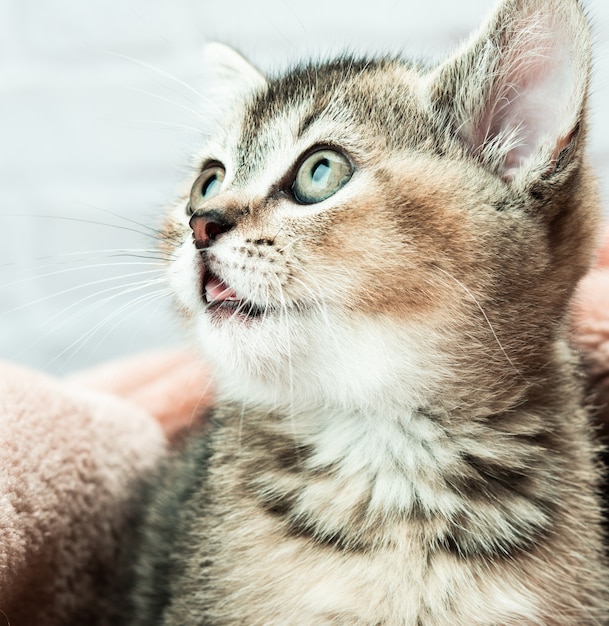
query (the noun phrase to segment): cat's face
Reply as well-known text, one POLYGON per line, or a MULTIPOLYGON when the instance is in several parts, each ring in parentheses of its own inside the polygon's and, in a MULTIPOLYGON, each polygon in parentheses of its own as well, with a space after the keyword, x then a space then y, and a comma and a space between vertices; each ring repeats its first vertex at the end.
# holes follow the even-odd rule
MULTIPOLYGON (((237 386, 252 380, 281 397, 327 403, 362 404, 390 393, 394 399, 413 405, 425 404, 430 395, 451 387, 453 402, 464 402, 473 385, 483 386, 491 404, 514 377, 529 375, 551 351, 555 325, 563 321, 567 299, 589 260, 594 200, 580 157, 586 78, 564 83, 575 105, 539 130, 538 111, 497 112, 495 99, 506 98, 502 88, 464 70, 465 58, 478 65, 476 43, 436 70, 421 70, 398 61, 340 61, 303 67, 272 81, 247 66, 246 87, 198 158, 197 170, 167 223, 168 244, 174 257, 169 274, 180 306, 192 323, 206 355, 237 386), (524 147, 513 133, 524 128, 524 140, 538 142, 524 147)), ((521 64, 507 57, 505 81, 531 83, 521 64)), ((234 67, 246 62, 236 57, 229 60, 234 67)), ((574 67, 588 63, 575 56, 574 67)))

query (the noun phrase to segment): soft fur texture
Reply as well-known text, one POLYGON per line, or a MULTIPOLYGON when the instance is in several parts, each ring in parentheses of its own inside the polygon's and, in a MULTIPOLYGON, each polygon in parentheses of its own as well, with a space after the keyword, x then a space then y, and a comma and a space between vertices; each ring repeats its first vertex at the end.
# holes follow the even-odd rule
POLYGON ((207 369, 188 353, 168 352, 140 356, 79 374, 69 381, 60 381, 8 363, 0 363, 0 447, 3 457, 0 477, 0 623, 15 626, 79 626, 113 622, 111 600, 122 577, 117 569, 131 530, 133 504, 142 479, 158 461, 166 447, 166 435, 174 439, 180 429, 190 427, 210 398, 204 394, 208 381, 207 369))
POLYGON ((600 478, 577 363, 567 344, 568 307, 578 282, 593 262, 601 206, 585 152, 590 41, 582 6, 575 0, 503 0, 475 37, 445 61, 432 68, 394 58, 340 58, 298 65, 278 76, 265 77, 234 52, 215 47, 211 56, 236 96, 203 146, 188 183, 192 190, 170 211, 165 235, 171 285, 177 301, 215 372, 218 398, 210 434, 194 439, 186 455, 163 469, 157 494, 147 511, 134 595, 136 624, 335 624, 404 626, 604 624, 609 617, 608 573, 601 527, 600 478), (319 183, 307 168, 313 161, 319 169, 319 183), (302 194, 307 181, 320 193, 302 194))
MULTIPOLYGON (((293 624, 542 625, 604 624, 609 610, 595 452, 574 357, 566 343, 568 305, 593 256, 598 200, 584 154, 589 40, 580 7, 574 0, 506 0, 477 36, 440 67, 428 70, 392 59, 369 61, 350 59, 300 67, 280 78, 266 79, 239 57, 217 48, 210 53, 243 99, 203 152, 201 170, 222 164, 224 189, 211 206, 201 201, 203 186, 179 203, 167 224, 167 251, 173 258, 170 273, 177 300, 215 365, 219 390, 212 432, 194 438, 187 454, 164 471, 154 506, 147 508, 131 624, 293 624), (355 165, 352 179, 325 203, 303 207, 290 195, 295 172, 312 151, 329 145, 348 154, 355 165), (547 112, 549 99, 562 103, 547 112)), ((16 464, 7 471, 6 595, 0 598, 9 623, 91 623, 108 619, 104 600, 112 597, 122 572, 112 571, 130 540, 130 519, 140 479, 163 453, 162 439, 151 418, 130 404, 33 378, 43 402, 31 409, 24 390, 32 375, 6 368, 7 451, 16 450, 16 464), (34 471, 26 474, 22 443, 46 415, 88 427, 75 439, 44 439, 29 451, 34 471), (110 454, 118 439, 130 442, 119 456, 110 454), (46 591, 38 605, 28 594, 38 587, 46 591)), ((136 368, 140 381, 116 387, 120 393, 149 402, 158 413, 177 387, 160 370, 158 386, 136 368)), ((206 389, 198 375, 190 386, 181 375, 178 380, 197 395, 206 389)), ((588 341, 591 365, 599 358, 583 326, 577 332, 588 341)))
MULTIPOLYGON (((165 445, 158 424, 167 432, 176 433, 193 424, 193 416, 200 413, 212 397, 200 395, 208 383, 207 369, 188 353, 167 352, 115 362, 74 376, 69 384, 5 362, 1 367, 0 439, 3 455, 0 489, 0 624, 15 626, 41 626, 92 625, 98 623, 100 598, 115 575, 121 538, 130 507, 131 486, 155 464, 165 445)), ((590 381, 603 404, 598 403, 600 422, 609 425, 609 409, 606 404, 609 375, 609 237, 606 237, 597 268, 583 280, 576 301, 575 341, 581 345, 588 360, 590 381)))

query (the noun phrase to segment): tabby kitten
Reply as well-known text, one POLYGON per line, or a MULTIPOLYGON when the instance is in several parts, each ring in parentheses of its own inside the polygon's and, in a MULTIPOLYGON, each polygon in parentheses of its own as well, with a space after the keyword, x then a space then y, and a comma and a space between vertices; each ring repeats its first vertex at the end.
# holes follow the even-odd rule
POLYGON ((224 92, 213 112, 217 128, 197 160, 197 168, 166 224, 166 245, 173 258, 168 272, 179 304, 216 373, 217 399, 209 433, 194 436, 183 454, 168 463, 145 522, 134 596, 134 624, 211 625, 584 625, 609 623, 608 573, 603 553, 598 490, 599 472, 574 357, 566 342, 568 300, 593 257, 599 210, 596 187, 584 155, 590 55, 589 32, 578 0, 504 0, 479 33, 445 62, 432 69, 395 58, 350 58, 302 65, 279 77, 267 78, 231 49, 213 43, 207 52, 224 92))

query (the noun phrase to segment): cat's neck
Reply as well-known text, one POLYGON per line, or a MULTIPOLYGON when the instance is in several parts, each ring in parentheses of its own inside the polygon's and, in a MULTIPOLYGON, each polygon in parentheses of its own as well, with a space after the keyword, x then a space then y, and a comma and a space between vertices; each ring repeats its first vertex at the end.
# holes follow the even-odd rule
POLYGON ((370 545, 387 540, 405 524, 424 533, 433 544, 446 542, 458 553, 523 549, 549 526, 548 507, 560 491, 553 465, 556 461, 541 445, 555 447, 568 434, 545 422, 546 416, 529 412, 525 407, 518 413, 493 416, 493 422, 482 420, 471 422, 455 416, 433 414, 422 409, 398 412, 366 412, 327 408, 323 411, 273 412, 234 405, 225 412, 232 419, 222 440, 235 448, 233 452, 248 490, 268 509, 277 512, 300 530, 353 545, 363 542, 370 545))

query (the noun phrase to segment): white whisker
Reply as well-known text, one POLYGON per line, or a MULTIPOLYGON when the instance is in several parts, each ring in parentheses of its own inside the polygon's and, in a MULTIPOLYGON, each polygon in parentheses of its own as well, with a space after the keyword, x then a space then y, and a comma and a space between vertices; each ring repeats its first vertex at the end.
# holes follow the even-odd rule
POLYGON ((131 288, 134 287, 134 291, 155 285, 165 283, 164 279, 160 278, 146 281, 138 281, 130 283, 123 283, 88 295, 74 302, 46 320, 41 326, 43 328, 58 317, 62 317, 72 309, 81 306, 86 302, 94 299, 93 306, 86 309, 87 311, 97 307, 108 302, 110 300, 100 300, 100 296, 120 290, 116 295, 118 297, 131 293, 131 288))
MULTIPOLYGON (((153 227, 145 223, 126 216, 120 213, 88 203, 82 202, 77 203, 85 207, 111 216, 123 221, 137 226, 157 237, 162 241, 164 238, 163 231, 158 228, 153 227)), ((146 235, 146 232, 140 233, 146 235)), ((140 232, 136 230, 135 232, 140 232)))
MULTIPOLYGON (((158 273, 158 270, 145 270, 101 279, 84 283, 80 283, 60 291, 52 293, 35 300, 2 312, 2 314, 9 314, 44 302, 65 294, 89 287, 136 276, 158 273)), ((83 268, 70 268, 66 269, 12 282, 0 287, 3 288, 31 280, 54 276, 68 272, 77 270, 83 268)), ((105 263, 98 265, 90 265, 87 269, 95 267, 106 267, 105 263)))
POLYGON ((147 293, 125 304, 117 313, 115 323, 109 327, 92 349, 91 352, 96 353, 108 336, 121 324, 127 319, 140 310, 139 308, 135 308, 138 305, 148 301, 155 302, 155 312, 163 301, 159 296, 162 294, 168 294, 167 288, 147 293), (121 314, 129 310, 130 307, 135 309, 127 317, 121 314))
POLYGON ((465 284, 450 273, 435 264, 434 268, 442 273, 455 282, 469 297, 474 303, 481 313, 493 336, 496 342, 506 359, 517 374, 522 377, 521 373, 513 362, 504 348, 491 323, 486 313, 475 296, 465 284))
POLYGON ((328 314, 327 304, 321 295, 319 290, 315 291, 302 280, 293 275, 290 279, 299 284, 308 292, 311 297, 311 303, 313 303, 323 318, 326 328, 334 344, 336 352, 340 353, 341 344, 336 334, 335 325, 331 321, 328 314))
MULTIPOLYGON (((46 365, 47 369, 65 354, 71 350, 73 350, 72 355, 69 358, 64 364, 65 365, 81 351, 92 337, 106 324, 113 319, 122 315, 126 310, 144 302, 155 299, 160 295, 168 293, 167 289, 157 290, 157 291, 145 294, 131 301, 125 305, 113 311, 109 314, 86 333, 71 343, 50 361, 46 365), (78 346, 74 351, 73 349, 78 346)), ((119 321, 123 321, 129 317, 129 315, 125 317, 121 317, 119 321)), ((125 295, 123 293, 116 296, 121 295, 125 295)))
POLYGON ((197 101, 201 100, 202 101, 206 99, 203 93, 199 91, 184 81, 160 68, 130 56, 118 53, 110 52, 108 54, 136 64, 153 72, 170 80, 183 87, 188 91, 197 96, 197 101))
POLYGON ((285 338, 286 336, 286 343, 288 368, 289 416, 297 461, 300 461, 300 453, 296 444, 297 438, 296 434, 295 417, 294 379, 294 372, 292 350, 292 344, 290 335, 291 331, 291 326, 288 318, 289 312, 285 297, 284 291, 279 277, 272 275, 276 280, 280 302, 280 316, 286 329, 285 338))
POLYGON ((149 237, 163 242, 163 235, 157 231, 153 231, 157 234, 144 233, 141 231, 130 227, 87 219, 69 216, 38 214, 17 214, 1 213, 0 217, 19 218, 30 218, 46 220, 53 220, 66 221, 91 225, 98 226, 108 227, 135 233, 149 237))
MULTIPOLYGON (((196 407, 199 403, 207 394, 212 387, 214 382, 215 377, 213 371, 209 376, 208 382, 205 386, 201 391, 199 395, 199 402, 196 403, 195 407, 192 412, 188 424, 189 428, 191 428, 198 416, 196 414, 196 407)), ((201 366, 201 370, 205 370, 204 366, 201 366)))
POLYGON ((129 121, 135 124, 146 124, 166 127, 170 129, 175 129, 186 130, 197 134, 201 134, 201 128, 196 127, 178 123, 171 122, 163 120, 157 120, 141 119, 135 118, 129 121))
MULTIPOLYGON (((120 258, 125 257, 129 258, 148 259, 152 261, 169 261, 174 259, 170 255, 160 256, 163 252, 155 248, 113 248, 109 249, 97 249, 76 251, 36 257, 30 257, 31 265, 25 266, 25 269, 35 268, 40 269, 91 259, 97 260, 100 258, 120 258), (52 260, 52 263, 40 264, 40 261, 45 261, 52 260)), ((16 265, 15 261, 1 266, 16 265)))
POLYGON ((132 87, 127 87, 130 91, 148 96, 154 98, 172 105, 196 116, 197 117, 201 117, 201 111, 187 106, 183 104, 156 93, 132 87))

